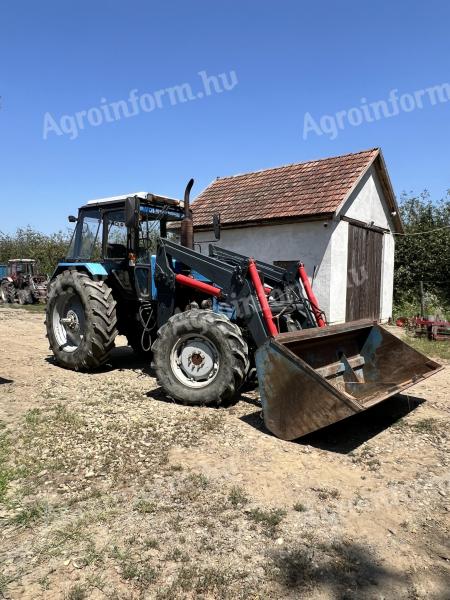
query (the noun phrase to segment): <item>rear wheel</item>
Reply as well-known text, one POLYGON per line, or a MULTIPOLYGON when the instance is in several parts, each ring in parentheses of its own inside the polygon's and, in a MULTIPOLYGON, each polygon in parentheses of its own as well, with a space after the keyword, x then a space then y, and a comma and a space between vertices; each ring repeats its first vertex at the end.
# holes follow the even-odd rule
POLYGON ((192 310, 174 315, 158 332, 158 336, 152 348, 154 357, 154 366, 159 383, 171 398, 193 405, 217 405, 229 403, 236 397, 247 374, 249 363, 247 346, 238 327, 229 321, 226 317, 207 310, 192 310))
POLYGON ((19 303, 20 304, 22 305, 33 304, 34 299, 30 289, 22 289, 17 292, 17 295, 19 303))
POLYGON ((7 281, 3 281, 0 287, 0 298, 3 303, 11 303, 12 301, 11 291, 12 285, 7 281))
POLYGON ((76 370, 91 370, 97 368, 105 362, 110 351, 114 346, 114 340, 117 334, 116 302, 113 298, 111 289, 104 281, 93 281, 87 274, 74 271, 65 271, 51 283, 47 300, 46 315, 47 336, 49 340, 50 348, 53 352, 58 363, 65 368, 76 370))

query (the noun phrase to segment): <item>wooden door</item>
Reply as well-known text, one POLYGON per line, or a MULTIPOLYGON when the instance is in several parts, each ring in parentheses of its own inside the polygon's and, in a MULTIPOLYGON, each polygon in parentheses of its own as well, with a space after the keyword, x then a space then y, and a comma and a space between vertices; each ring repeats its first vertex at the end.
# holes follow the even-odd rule
POLYGON ((347 282, 346 321, 350 321, 367 318, 379 320, 380 316, 381 274, 383 239, 383 234, 372 229, 349 223, 348 248, 347 282))

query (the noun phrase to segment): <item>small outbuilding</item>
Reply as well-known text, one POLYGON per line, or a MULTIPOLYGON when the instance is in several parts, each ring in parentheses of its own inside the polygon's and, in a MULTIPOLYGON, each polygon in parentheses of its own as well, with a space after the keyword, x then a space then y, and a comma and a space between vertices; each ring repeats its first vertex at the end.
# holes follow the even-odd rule
POLYGON ((393 190, 380 148, 375 148, 356 153, 295 164, 216 179, 200 194, 193 205, 195 239, 205 253, 207 241, 212 239, 213 214, 220 213, 222 230, 219 245, 273 264, 283 266, 300 260, 305 264, 318 300, 330 323, 349 321, 364 318, 385 321, 392 315, 395 234, 403 231, 393 190))

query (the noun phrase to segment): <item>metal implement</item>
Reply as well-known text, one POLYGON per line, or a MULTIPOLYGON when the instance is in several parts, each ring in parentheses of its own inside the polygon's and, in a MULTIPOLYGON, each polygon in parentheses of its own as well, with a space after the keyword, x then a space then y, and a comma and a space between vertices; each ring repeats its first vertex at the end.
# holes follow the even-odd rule
POLYGON ((364 410, 404 390, 410 386, 442 369, 438 363, 429 359, 380 326, 369 321, 359 321, 313 330, 281 334, 266 341, 256 352, 256 362, 265 424, 270 431, 282 439, 292 440, 364 410))

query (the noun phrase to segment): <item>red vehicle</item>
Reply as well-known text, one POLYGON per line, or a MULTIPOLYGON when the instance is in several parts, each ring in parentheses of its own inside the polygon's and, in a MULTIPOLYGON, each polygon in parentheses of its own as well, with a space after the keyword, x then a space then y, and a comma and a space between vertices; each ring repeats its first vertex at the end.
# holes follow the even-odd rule
POLYGON ((426 317, 416 316, 411 318, 403 317, 398 318, 396 322, 397 326, 404 327, 409 331, 413 333, 418 337, 426 335, 430 340, 450 340, 450 322, 432 317, 426 317))
POLYGON ((36 261, 32 259, 13 259, 8 261, 6 273, 2 278, 0 282, 0 300, 4 303, 32 304, 41 301, 45 302, 47 297, 48 276, 37 274, 36 269, 36 261))

